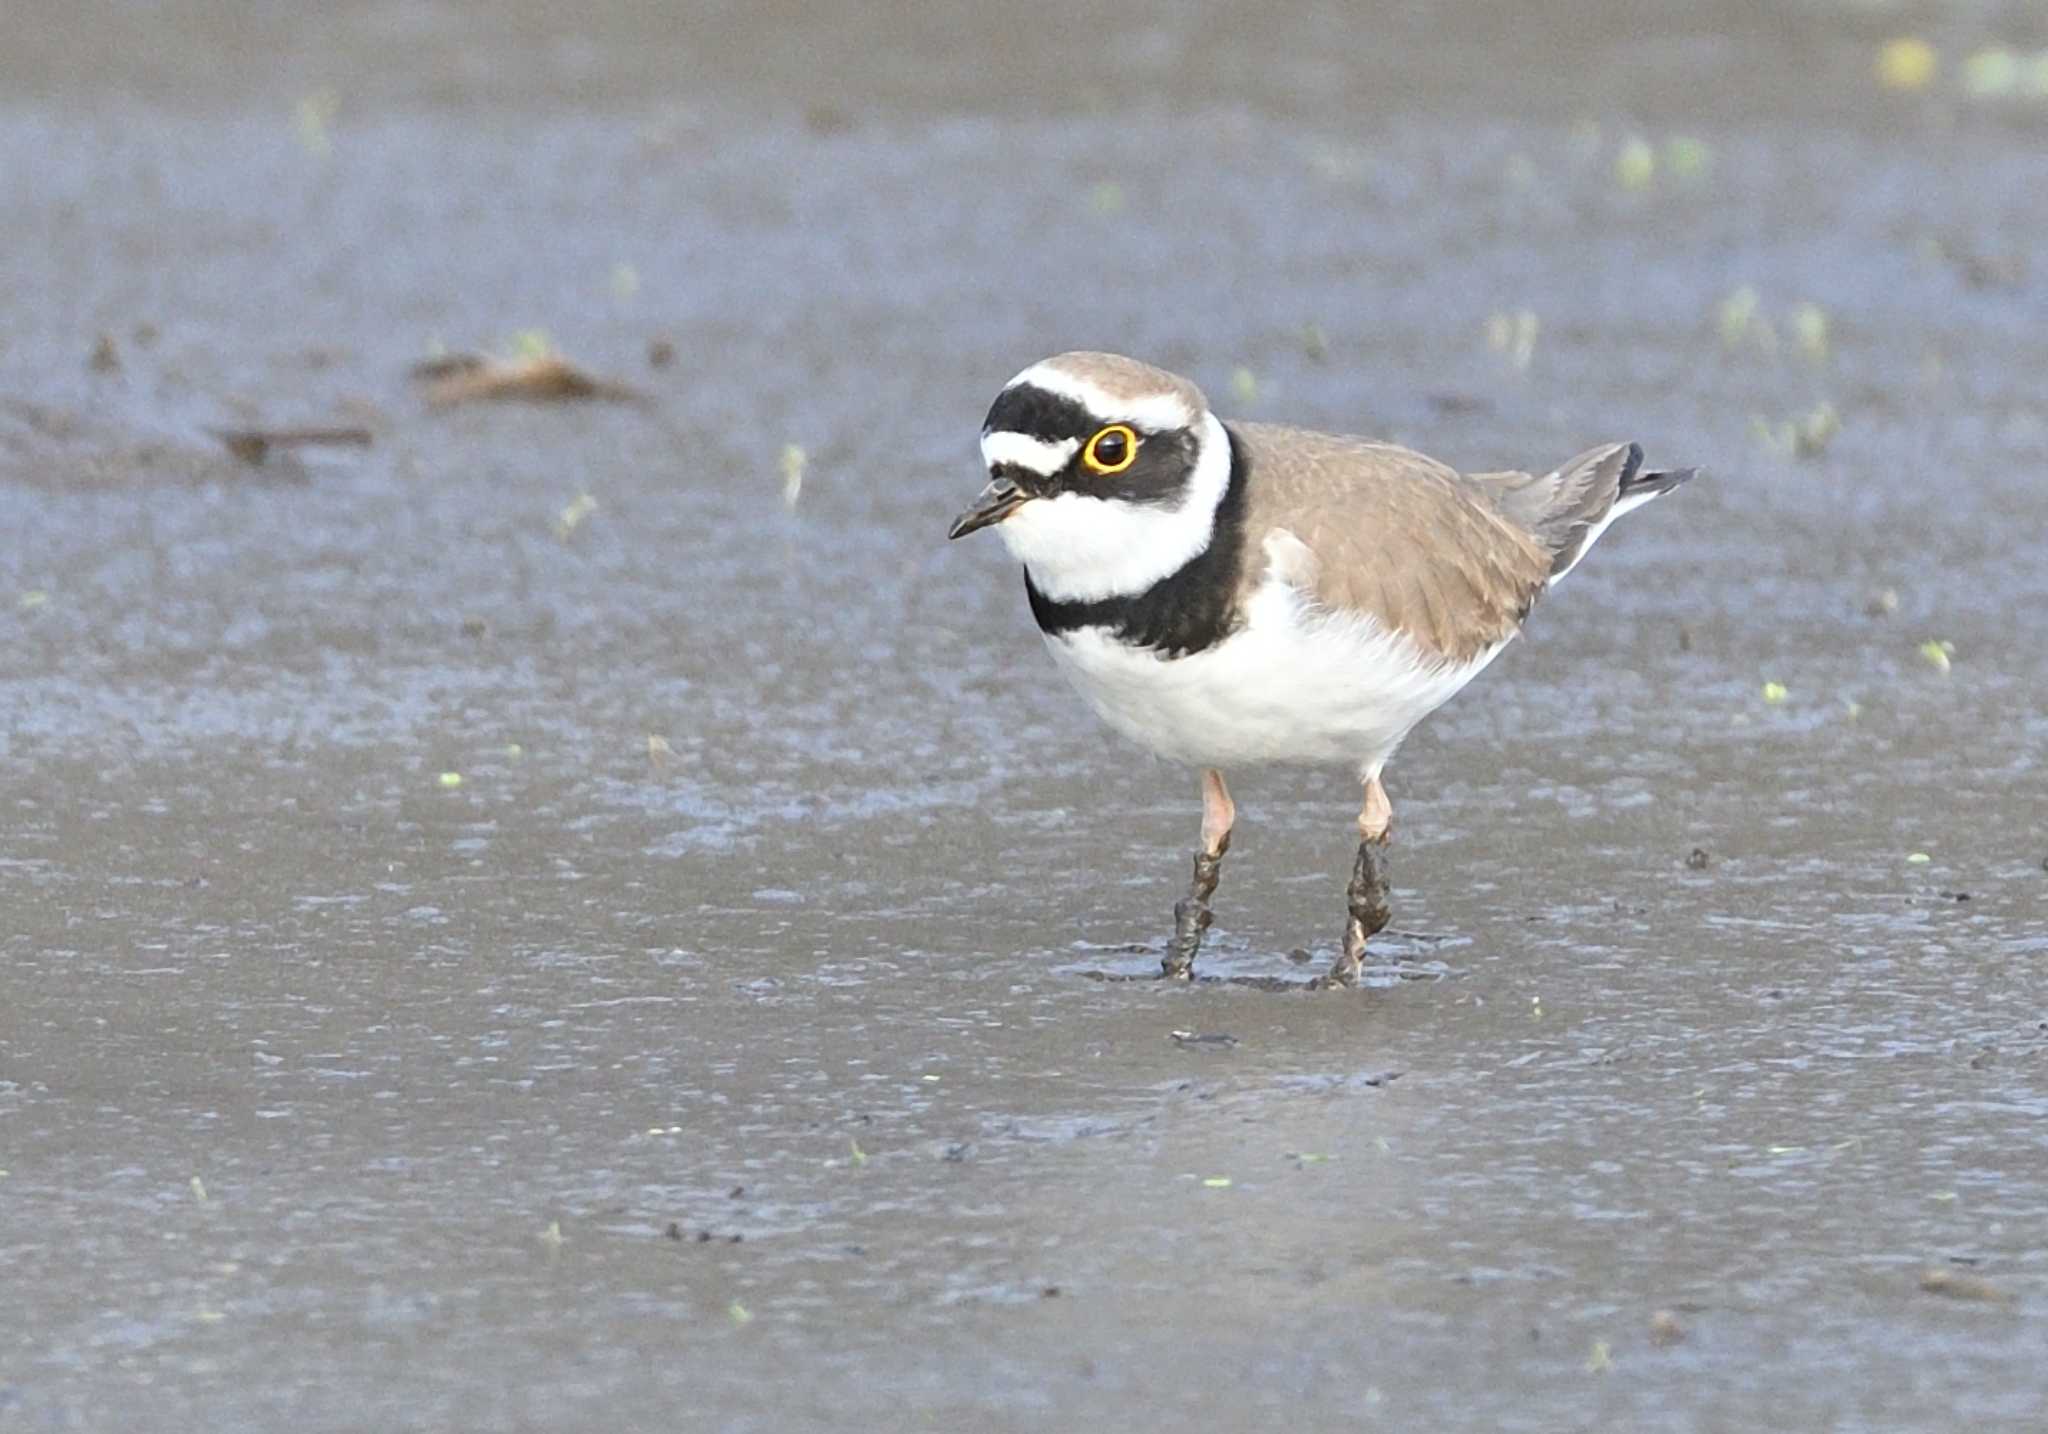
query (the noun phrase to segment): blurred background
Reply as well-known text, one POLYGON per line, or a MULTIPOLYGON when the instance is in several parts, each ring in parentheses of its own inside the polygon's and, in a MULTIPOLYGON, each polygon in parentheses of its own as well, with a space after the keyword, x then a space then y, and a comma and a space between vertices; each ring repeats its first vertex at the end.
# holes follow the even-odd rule
POLYGON ((2048 850, 2040 831, 2048 581, 2048 12, 2026 3, 722 5, 10 1, 0 42, 0 1137, 0 1428, 1039 1428, 1089 1416, 1162 1428, 2037 1428, 2048 1279, 2048 850), (1709 476, 1615 531, 1484 679, 1417 734, 1394 767, 1399 939, 1356 1000, 1291 991, 1335 945, 1354 791, 1340 774, 1252 776, 1202 988, 1145 983, 1196 832, 1193 780, 1117 746, 1053 678, 1000 545, 942 541, 978 481, 977 428, 997 387, 1033 359, 1076 346, 1123 350, 1189 374, 1223 413, 1393 437, 1469 469, 1544 466, 1612 438, 1709 476))

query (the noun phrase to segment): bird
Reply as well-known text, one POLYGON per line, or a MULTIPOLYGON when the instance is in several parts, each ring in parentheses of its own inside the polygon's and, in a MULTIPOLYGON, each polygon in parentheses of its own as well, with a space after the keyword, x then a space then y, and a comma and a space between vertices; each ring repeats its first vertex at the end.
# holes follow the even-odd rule
POLYGON ((1203 811, 1192 876, 1160 965, 1165 979, 1191 980, 1236 816, 1224 772, 1276 764, 1350 768, 1363 788, 1344 932, 1324 986, 1357 986, 1369 940, 1389 922, 1392 809, 1381 775, 1413 727, 1475 679, 1521 630, 1540 598, 1572 570, 1614 519, 1684 485, 1699 469, 1646 470, 1640 444, 1604 443, 1547 472, 1461 472, 1397 444, 1268 423, 1223 420, 1189 379, 1124 355, 1074 350, 1029 365, 1000 389, 979 435, 987 485, 947 531, 950 540, 992 527, 1024 570, 1028 608, 1058 669, 1108 727, 1161 757, 1198 771, 1203 811))

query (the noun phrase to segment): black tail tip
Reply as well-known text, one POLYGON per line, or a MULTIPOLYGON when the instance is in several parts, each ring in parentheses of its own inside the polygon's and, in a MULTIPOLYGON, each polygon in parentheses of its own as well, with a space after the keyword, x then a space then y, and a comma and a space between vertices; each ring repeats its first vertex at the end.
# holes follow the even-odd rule
POLYGON ((1643 473, 1638 471, 1642 456, 1640 445, 1631 444, 1628 464, 1619 484, 1618 497, 1641 493, 1654 496, 1669 492, 1698 476, 1703 470, 1698 467, 1647 472, 1643 473))

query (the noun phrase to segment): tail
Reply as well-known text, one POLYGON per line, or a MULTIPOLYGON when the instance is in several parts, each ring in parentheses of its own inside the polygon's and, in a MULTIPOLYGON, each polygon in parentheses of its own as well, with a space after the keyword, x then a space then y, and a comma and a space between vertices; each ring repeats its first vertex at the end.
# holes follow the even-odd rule
POLYGON ((1672 491, 1698 475, 1701 470, 1696 467, 1643 473, 1639 471, 1642 455, 1641 446, 1633 443, 1629 445, 1629 460, 1619 481, 1616 499, 1610 516, 1617 516, 1672 491))
POLYGON ((1471 481, 1482 489, 1503 514, 1530 533, 1553 555, 1549 582, 1553 585, 1572 570, 1603 532, 1620 516, 1684 484, 1699 472, 1698 468, 1642 472, 1643 450, 1635 443, 1614 443, 1587 451, 1551 473, 1539 477, 1518 473, 1472 475, 1471 481))

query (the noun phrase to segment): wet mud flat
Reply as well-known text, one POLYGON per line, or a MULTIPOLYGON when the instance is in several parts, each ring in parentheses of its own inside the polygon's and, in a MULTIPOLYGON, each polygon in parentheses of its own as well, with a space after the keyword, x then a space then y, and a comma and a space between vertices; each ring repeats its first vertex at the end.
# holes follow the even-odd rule
POLYGON ((1865 19, 1774 30, 1739 8, 1647 35, 1590 6, 1533 50, 1473 17, 1440 19, 1428 86, 1385 57, 1303 66, 1317 13, 1283 8, 1263 39, 1207 13, 1114 21, 1135 62, 1200 79, 1213 101, 1042 103, 1059 47, 1027 43, 982 104, 970 45, 890 60, 887 24, 803 104, 779 81, 675 97, 631 18, 598 9, 581 44, 454 6, 366 11, 231 98, 198 82, 231 12, 192 4, 98 81, 58 14, 31 9, 0 131, 0 1187, 0 1428, 1044 1428, 1087 1417, 1173 1428, 2035 1428, 2048 1293, 2048 707, 2048 450, 2045 120, 2024 104, 1876 90, 1865 19), (1138 351, 1194 375, 1224 411, 1399 437, 1471 467, 1550 462, 1611 437, 1710 474, 1608 536, 1494 668, 1415 737, 1393 767, 1395 928, 1368 990, 1311 992, 1340 932, 1355 793, 1341 776, 1253 774, 1194 988, 1152 982, 1199 815, 1192 779, 1119 748, 1055 682, 1001 555, 945 548, 989 394, 1030 358, 1079 343, 1138 351), (622 401, 432 403, 409 370, 435 352, 540 347, 631 393, 622 401), (287 444, 242 456, 210 431, 365 430, 368 445, 287 444), (1511 52, 1559 78, 1492 89, 1445 59, 1511 52), (1677 112, 1630 99, 1676 73, 1707 99, 1677 112))

